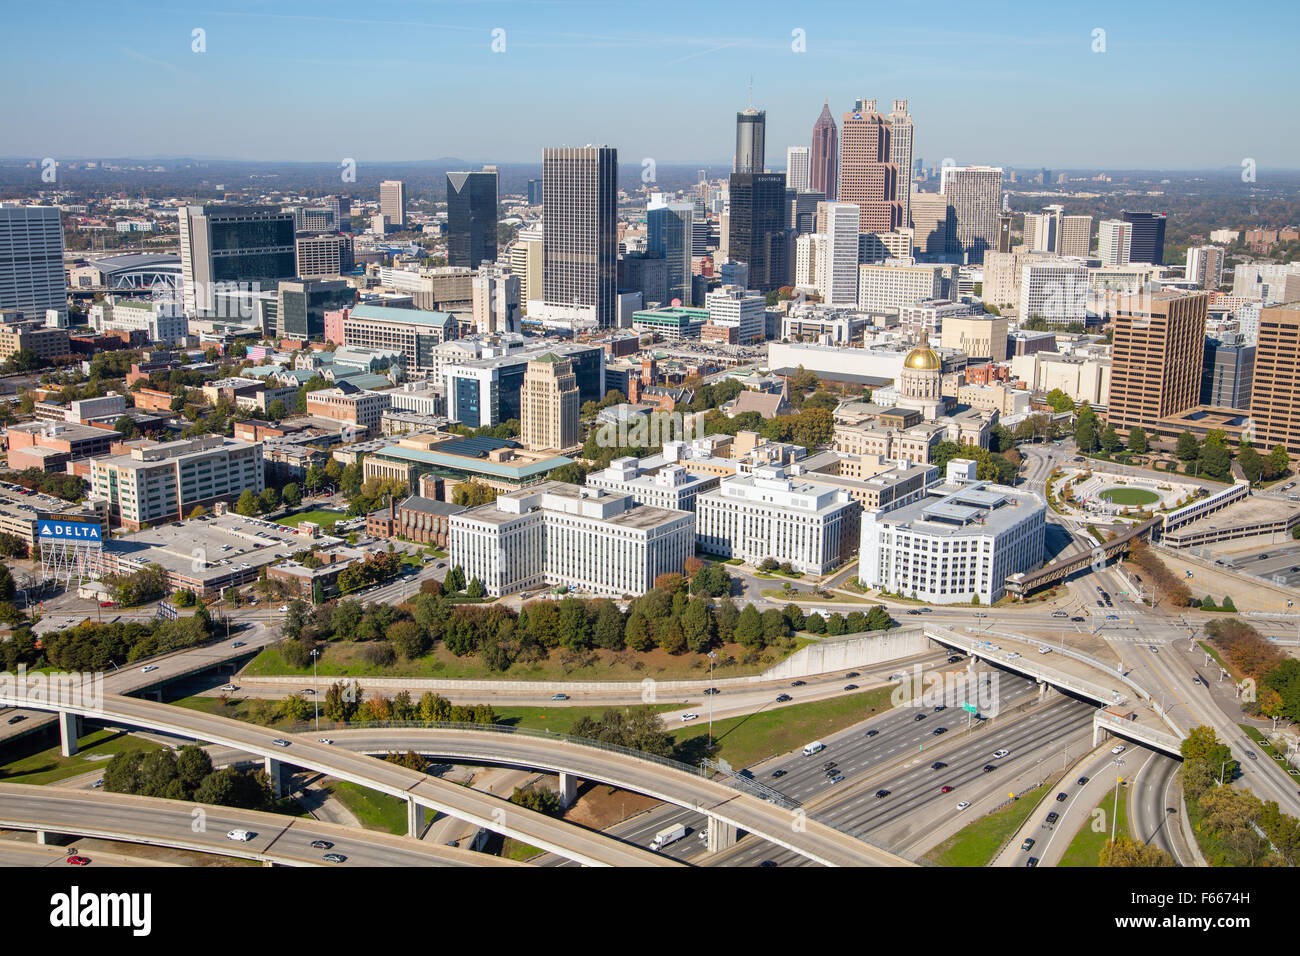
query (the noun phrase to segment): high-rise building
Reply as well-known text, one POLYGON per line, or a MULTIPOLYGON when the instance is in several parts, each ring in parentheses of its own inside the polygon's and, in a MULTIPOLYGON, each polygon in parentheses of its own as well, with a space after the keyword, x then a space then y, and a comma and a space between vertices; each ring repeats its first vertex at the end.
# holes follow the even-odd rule
POLYGON ((1133 229, 1129 221, 1108 219, 1099 222, 1098 241, 1098 254, 1103 265, 1116 266, 1127 266, 1133 261, 1132 254, 1133 229))
POLYGON ((344 279, 296 279, 280 281, 277 286, 276 303, 276 331, 278 336, 299 341, 321 340, 324 335, 324 313, 353 305, 356 298, 355 290, 344 279))
POLYGON ((520 424, 522 443, 530 450, 546 450, 563 451, 579 444, 579 390, 571 361, 549 352, 528 362, 521 391, 520 424))
POLYGON ((1204 293, 1184 293, 1161 289, 1154 293, 1121 298, 1115 313, 1111 384, 1106 419, 1118 429, 1126 431, 1135 427, 1152 430, 1162 418, 1180 413, 1196 405, 1200 397, 1205 348, 1205 334, 1209 296, 1204 293))
POLYGON ((64 269, 64 242, 59 209, 53 206, 21 206, 0 204, 0 310, 18 310, 27 319, 44 319, 47 310, 56 310, 61 320, 67 320, 67 284, 64 269))
POLYGON ((308 278, 343 275, 354 271, 354 248, 352 235, 344 233, 298 233, 295 242, 296 249, 297 277, 308 278))
POLYGON ((521 317, 521 281, 511 268, 494 263, 487 263, 476 271, 472 285, 472 307, 476 331, 480 334, 516 333, 520 331, 521 317))
POLYGON ((1087 311, 1088 273, 1085 259, 1041 258, 1023 263, 1019 288, 1019 320, 1044 319, 1050 326, 1063 326, 1086 323, 1087 311))
POLYGON ((186 313, 191 316, 208 317, 214 314, 215 292, 246 292, 251 296, 264 287, 269 289, 281 279, 294 278, 297 268, 294 223, 294 215, 269 207, 213 205, 190 205, 178 210, 183 290, 186 313))
POLYGON ((406 198, 404 182, 399 180, 387 180, 380 183, 380 214, 385 217, 390 225, 397 229, 404 229, 406 225, 406 198))
POLYGON ((967 264, 983 263, 984 252, 997 249, 997 216, 1002 204, 1002 169, 998 167, 976 166, 943 166, 941 174, 940 190, 954 210, 955 234, 949 240, 949 252, 963 257, 967 264))
POLYGON ((1236 333, 1224 333, 1219 339, 1206 339, 1205 354, 1200 396, 1200 404, 1218 407, 1246 410, 1250 409, 1257 349, 1255 345, 1246 343, 1242 336, 1236 333))
POLYGON ((911 177, 914 128, 908 108, 908 101, 895 99, 888 120, 890 127, 890 161, 897 167, 897 185, 895 198, 901 205, 901 214, 900 225, 907 228, 911 224, 910 211, 911 177))
POLYGON ((447 265, 477 269, 484 262, 493 262, 497 259, 498 197, 498 176, 495 166, 477 172, 447 172, 446 177, 447 203, 447 265))
POLYGON ((825 279, 825 303, 834 306, 856 306, 858 301, 859 230, 860 212, 854 204, 843 202, 825 203, 827 248, 825 279))
POLYGON ((660 256, 665 260, 667 271, 667 294, 669 302, 676 298, 679 305, 692 306, 693 217, 694 205, 687 202, 666 202, 661 194, 654 194, 647 211, 647 253, 660 256))
POLYGON ((1029 252, 1047 252, 1059 254, 1059 250, 1063 212, 1063 207, 1056 205, 1045 207, 1041 213, 1025 213, 1022 233, 1024 243, 1029 252))
POLYGON ((1012 227, 1014 218, 1012 214, 1007 212, 998 213, 997 252, 1002 253, 1010 252, 1011 244, 1012 227))
POLYGON ((811 233, 817 228, 815 222, 817 206, 827 199, 821 192, 814 190, 795 190, 786 188, 786 203, 789 213, 788 225, 799 235, 811 233))
POLYGON ((811 189, 821 192, 827 200, 834 201, 838 199, 838 171, 839 155, 838 130, 827 101, 813 127, 810 160, 810 185, 811 189))
POLYGON ((1261 309, 1250 411, 1255 427, 1256 442, 1267 447, 1280 444, 1293 453, 1300 453, 1300 406, 1295 399, 1300 393, 1300 303, 1261 309))
POLYGON ((1195 281, 1200 288, 1208 290, 1217 290, 1222 281, 1224 258, 1224 248, 1217 246, 1206 245, 1189 247, 1187 251, 1185 275, 1187 279, 1195 281))
POLYGON ((1057 253, 1063 256, 1085 258, 1090 254, 1091 244, 1092 217, 1088 215, 1064 215, 1061 220, 1057 253))
POLYGON ((785 178, 783 174, 757 174, 733 173, 730 178, 727 250, 726 259, 748 264, 751 288, 766 292, 779 288, 787 282, 787 230, 785 214, 785 178))
POLYGON ((737 113, 736 140, 736 147, 733 172, 743 174, 761 174, 765 172, 765 112, 751 107, 737 113))
POLYGON ((1131 212, 1121 209, 1121 217, 1124 221, 1132 224, 1132 252, 1130 261, 1162 265, 1163 259, 1166 215, 1162 213, 1146 212, 1131 212))
POLYGON ((527 185, 527 201, 530 206, 541 205, 543 201, 543 194, 542 181, 538 179, 529 179, 527 185))
POLYGON ((544 151, 543 276, 543 296, 546 306, 558 309, 572 308, 575 314, 593 320, 600 329, 617 325, 616 303, 618 243, 616 218, 618 186, 617 149, 609 146, 579 147, 550 147, 544 151))
POLYGON ((738 343, 747 344, 764 341, 765 334, 766 301, 763 295, 746 291, 742 288, 728 285, 709 292, 705 300, 710 325, 736 327, 738 343))
POLYGON ((912 193, 910 203, 914 234, 914 247, 916 256, 934 259, 944 257, 955 240, 956 228, 955 213, 947 197, 939 193, 912 193))
POLYGON ((891 160, 891 130, 884 117, 876 111, 874 100, 858 100, 853 110, 842 115, 838 200, 858 205, 860 212, 860 232, 888 233, 904 225, 902 214, 903 204, 897 200, 899 173, 898 168, 891 160))
POLYGON ((521 308, 523 313, 527 314, 527 304, 530 299, 541 299, 543 284, 542 275, 543 260, 542 249, 542 234, 540 229, 524 229, 519 232, 509 251, 509 260, 513 274, 519 279, 521 308))
POLYGON ((811 167, 810 148, 805 146, 792 146, 787 148, 786 167, 786 186, 788 190, 808 190, 810 186, 810 173, 811 167))

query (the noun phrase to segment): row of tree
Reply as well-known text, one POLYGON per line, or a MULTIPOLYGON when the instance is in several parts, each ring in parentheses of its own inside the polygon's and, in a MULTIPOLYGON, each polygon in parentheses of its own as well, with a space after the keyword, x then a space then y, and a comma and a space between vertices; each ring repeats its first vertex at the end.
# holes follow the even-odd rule
POLYGON ((276 801, 266 772, 226 768, 216 771, 207 752, 195 745, 184 745, 177 752, 167 748, 150 751, 130 750, 114 755, 106 765, 103 777, 105 789, 112 792, 266 811, 274 809, 276 801))
POLYGON ((1300 723, 1300 661, 1282 654, 1275 645, 1264 638, 1249 624, 1237 617, 1210 621, 1206 629, 1214 645, 1236 671, 1256 682, 1255 700, 1244 702, 1246 712, 1300 723))

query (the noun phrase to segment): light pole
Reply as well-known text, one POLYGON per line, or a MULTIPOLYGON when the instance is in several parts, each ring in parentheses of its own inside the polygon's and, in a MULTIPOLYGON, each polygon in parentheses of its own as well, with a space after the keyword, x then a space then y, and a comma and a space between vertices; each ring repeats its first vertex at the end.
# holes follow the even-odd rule
POLYGON ((1115 794, 1112 816, 1112 824, 1111 843, 1114 844, 1115 839, 1118 797, 1121 780, 1119 769, 1124 765, 1124 761, 1120 758, 1116 758, 1113 764, 1117 767, 1117 772, 1115 794))
POLYGON ((313 648, 311 654, 313 665, 313 702, 315 714, 315 729, 319 733, 319 704, 317 674, 317 659, 320 653, 319 648, 313 648))
POLYGON ((712 697, 714 696, 712 692, 712 669, 714 660, 716 656, 716 651, 709 651, 707 655, 709 662, 709 687, 707 692, 709 711, 709 747, 711 752, 712 744, 712 697))

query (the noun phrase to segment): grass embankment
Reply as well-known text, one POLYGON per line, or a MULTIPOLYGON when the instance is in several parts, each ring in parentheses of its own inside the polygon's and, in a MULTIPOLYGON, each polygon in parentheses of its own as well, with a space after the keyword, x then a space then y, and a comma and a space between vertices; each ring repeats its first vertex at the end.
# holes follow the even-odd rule
POLYGON ((63 757, 58 746, 16 760, 0 768, 0 778, 3 782, 39 785, 47 784, 104 768, 111 757, 119 753, 134 751, 146 752, 162 749, 161 745, 128 734, 122 731, 106 729, 86 734, 79 739, 79 752, 71 757, 63 757))
POLYGON ((277 519, 275 523, 296 528, 301 521, 310 521, 319 524, 324 533, 332 533, 334 524, 338 521, 348 518, 346 511, 316 509, 299 512, 277 519))
POLYGON ((1050 789, 1044 786, 1029 793, 1005 807, 977 820, 949 838, 925 855, 925 860, 944 867, 986 867, 991 863, 995 855, 1034 811, 1050 789))
POLYGON ((404 801, 392 796, 374 791, 349 782, 330 780, 323 788, 350 810, 365 828, 400 835, 407 835, 407 805, 404 801))
POLYGON ((1102 832, 1095 832, 1092 828, 1093 820, 1098 819, 1110 823, 1109 817, 1113 812, 1116 839, 1130 837, 1126 805, 1127 787, 1121 786, 1117 805, 1114 786, 1093 810, 1100 809, 1105 815, 1099 818, 1092 814, 1074 837, 1058 865, 1064 867, 1098 867, 1102 849, 1110 839, 1111 830, 1109 826, 1103 828, 1102 832))

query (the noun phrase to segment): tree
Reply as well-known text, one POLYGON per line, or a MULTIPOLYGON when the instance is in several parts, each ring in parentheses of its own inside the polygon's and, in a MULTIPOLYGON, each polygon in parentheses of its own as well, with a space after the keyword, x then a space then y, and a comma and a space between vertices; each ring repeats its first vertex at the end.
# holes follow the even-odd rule
POLYGON ((1127 444, 1129 450, 1137 454, 1141 454, 1146 453, 1149 449, 1149 440, 1146 431, 1140 427, 1134 427, 1130 432, 1128 437, 1127 444))
POLYGON ((624 621, 622 613, 614 602, 604 598, 599 604, 592 631, 592 639, 596 646, 611 650, 621 650, 624 645, 624 621))
POLYGON ((1128 837, 1120 837, 1113 842, 1108 840, 1100 852, 1099 865, 1103 867, 1174 867, 1175 862, 1170 854, 1156 846, 1146 844, 1128 837))
POLYGON ((1176 442, 1175 455, 1178 459, 1187 462, 1195 460, 1200 455, 1200 444, 1195 435, 1189 431, 1184 431, 1179 436, 1176 442))
POLYGON ((754 604, 747 604, 740 613, 735 628, 735 640, 746 648, 757 649, 763 647, 763 628, 761 616, 754 604))
POLYGON ((1108 424, 1103 431, 1101 438, 1101 446, 1103 451, 1107 454, 1112 454, 1121 447, 1121 441, 1116 430, 1113 425, 1108 424))
POLYGON ((695 653, 703 653, 710 648, 715 636, 715 621, 705 600, 698 598, 692 598, 681 618, 681 627, 687 648, 695 653))
POLYGON ((1097 446, 1096 426, 1094 422, 1080 418, 1075 428, 1075 441, 1080 451, 1086 453, 1095 450, 1097 446))
POLYGON ((1220 441, 1211 441, 1208 436, 1200 452, 1201 471, 1207 476, 1221 480, 1227 480, 1231 474, 1231 455, 1226 445, 1220 441))
POLYGON ((481 599, 485 593, 483 584, 479 578, 475 575, 471 580, 466 590, 467 597, 474 599, 481 599))
POLYGON ((287 409, 283 401, 279 399, 275 399, 270 404, 267 409, 268 418, 272 421, 279 421, 287 415, 287 409))
POLYGON ((296 508, 301 504, 302 496, 299 485, 295 483, 290 483, 285 485, 281 493, 281 496, 285 505, 291 508, 296 508))
POLYGON ((1071 412, 1075 410, 1075 404, 1074 400, 1060 389, 1056 388, 1049 392, 1046 397, 1046 401, 1053 409, 1056 413, 1071 412))
POLYGON ((1271 450, 1268 458, 1270 469, 1270 477, 1276 478, 1285 476, 1290 471, 1290 456, 1285 447, 1281 445, 1275 445, 1271 450))
POLYGON ((444 588, 451 593, 455 593, 463 590, 465 586, 465 579, 462 567, 458 564, 448 571, 444 581, 444 588))
POLYGON ((247 517, 252 517, 258 514, 258 499, 250 489, 246 489, 241 494, 236 503, 235 510, 241 515, 247 517))
POLYGON ((281 504, 281 495, 278 488, 272 486, 266 488, 259 497, 259 503, 262 511, 272 511, 278 509, 281 504))

